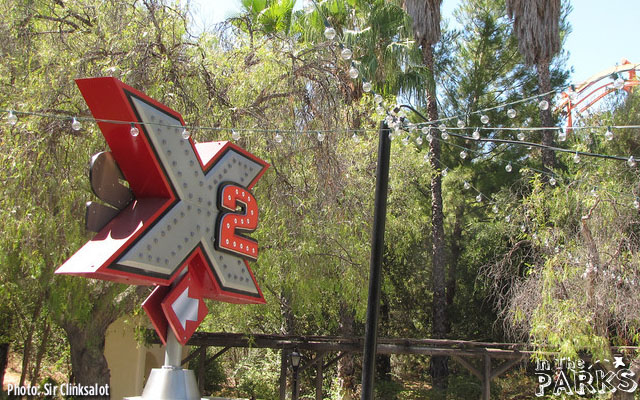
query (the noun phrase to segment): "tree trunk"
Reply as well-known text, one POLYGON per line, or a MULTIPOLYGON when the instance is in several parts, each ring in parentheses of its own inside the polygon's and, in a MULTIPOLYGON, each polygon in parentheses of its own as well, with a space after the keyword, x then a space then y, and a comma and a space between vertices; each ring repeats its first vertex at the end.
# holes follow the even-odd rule
POLYGON ((9 343, 0 343, 0 385, 4 385, 4 377, 8 363, 9 345, 9 343))
POLYGON ((29 368, 31 357, 31 350, 33 346, 33 336, 36 329, 36 325, 41 313, 43 301, 42 296, 38 301, 34 308, 31 322, 27 337, 24 342, 23 354, 22 358, 21 373, 19 383, 20 386, 24 386, 26 381, 27 375, 29 368))
MULTIPOLYGON (((446 265, 443 206, 442 197, 442 177, 441 173, 442 167, 440 163, 441 153, 441 145, 439 140, 433 139, 430 144, 430 150, 432 155, 430 159, 431 166, 435 173, 431 181, 432 203, 431 207, 432 213, 432 284, 433 292, 432 315, 432 338, 444 338, 447 330, 446 295, 445 269, 446 265)), ((422 51, 424 63, 431 76, 431 78, 426 90, 428 119, 433 121, 438 119, 438 114, 436 93, 433 69, 434 65, 433 54, 433 49, 430 44, 422 42, 422 51)), ((434 386, 439 389, 446 389, 448 372, 448 357, 436 356, 431 358, 430 371, 434 386)))
MULTIPOLYGON (((70 344, 72 371, 72 382, 77 384, 91 386, 95 384, 102 386, 110 383, 110 371, 104 353, 106 329, 109 325, 95 324, 79 325, 72 323, 63 326, 70 344)), ((109 395, 105 397, 92 397, 95 399, 109 399, 109 395)))
MULTIPOLYGON (((539 87, 541 93, 549 93, 552 89, 550 79, 550 65, 549 61, 541 61, 537 66, 537 72, 539 87)), ((546 148, 542 148, 542 158, 543 170, 547 172, 556 167, 556 161, 555 152, 546 148)), ((543 127, 549 127, 553 126, 551 105, 545 110, 540 110, 541 123, 543 127)), ((542 144, 546 146, 552 146, 554 130, 546 129, 542 133, 542 144)), ((549 104, 552 104, 550 95, 545 95, 543 98, 548 101, 549 104)))
MULTIPOLYGON (((355 368, 355 362, 353 353, 348 353, 338 361, 338 381, 340 386, 341 396, 341 400, 351 400, 355 398, 355 392, 356 386, 355 377, 356 373, 355 368)), ((353 312, 346 304, 342 304, 340 308, 339 321, 339 331, 341 336, 353 336, 355 331, 354 327, 355 317, 353 312)))
POLYGON ((42 335, 42 338, 38 349, 36 355, 35 363, 31 375, 31 386, 35 386, 38 385, 38 381, 43 358, 46 353, 46 349, 48 345, 49 340, 51 331, 51 326, 49 322, 46 322, 42 335))

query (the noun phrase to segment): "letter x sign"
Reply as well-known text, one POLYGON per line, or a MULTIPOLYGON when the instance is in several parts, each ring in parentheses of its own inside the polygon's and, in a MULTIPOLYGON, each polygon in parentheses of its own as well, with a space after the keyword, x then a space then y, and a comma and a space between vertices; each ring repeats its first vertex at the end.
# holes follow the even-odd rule
MULTIPOLYGON (((119 211, 98 205, 116 215, 98 233, 55 272, 132 284, 159 285, 143 305, 162 340, 166 340, 167 326, 171 327, 180 342, 185 343, 207 314, 204 298, 236 303, 264 303, 263 295, 249 266, 258 256, 258 243, 248 236, 258 225, 258 207, 251 190, 269 165, 231 142, 196 143, 184 133, 184 123, 180 114, 113 78, 91 78, 76 81, 111 150, 110 157, 95 158, 96 164, 108 164, 111 156, 133 194, 131 202, 119 211)), ((93 188, 100 198, 107 200, 109 194, 124 189, 114 178, 108 187, 93 188)))

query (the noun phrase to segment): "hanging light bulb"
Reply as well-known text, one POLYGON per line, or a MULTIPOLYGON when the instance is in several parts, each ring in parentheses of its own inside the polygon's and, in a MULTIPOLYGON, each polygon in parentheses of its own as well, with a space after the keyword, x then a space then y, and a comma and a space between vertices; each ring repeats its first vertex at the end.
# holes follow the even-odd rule
POLYGON ((405 147, 406 146, 409 144, 410 140, 408 136, 406 136, 406 137, 402 139, 402 143, 405 147))
POLYGON ((505 215, 505 220, 508 224, 511 220, 511 216, 509 215, 508 215, 506 217, 505 215))
POLYGON ((438 128, 441 132, 445 132, 446 130, 446 125, 443 123, 441 123, 438 127, 438 128))
POLYGON ((523 141, 525 140, 525 136, 524 132, 520 131, 517 134, 517 138, 519 141, 523 141))
POLYGON ((525 233, 526 231, 526 225, 524 224, 523 223, 520 227, 521 232, 525 233))
POLYGON ((352 136, 352 141, 357 144, 358 143, 360 142, 360 139, 356 133, 355 132, 352 136))
POLYGON ((613 138, 613 132, 611 131, 611 127, 608 127, 606 132, 605 133, 605 138, 609 141, 611 141, 613 138))
POLYGON ((578 97, 578 93, 575 90, 575 89, 574 85, 571 85, 571 89, 567 92, 569 98, 572 103, 575 103, 578 97))
POLYGON ((134 123, 131 123, 130 128, 130 133, 132 137, 137 137, 139 134, 139 130, 135 125, 134 123))
POLYGON ((282 143, 283 141, 283 136, 278 132, 275 133, 274 139, 276 143, 282 143))
POLYGON ((8 112, 7 121, 8 123, 13 126, 16 125, 16 124, 18 120, 17 116, 11 110, 8 112))
POLYGON ((468 155, 466 151, 464 150, 462 150, 459 154, 461 159, 466 159, 467 155, 468 155))
POLYGON ((428 133, 426 137, 429 143, 431 143, 433 140, 433 135, 430 133, 428 133))
POLYGON ((423 126, 421 129, 421 132, 424 134, 429 134, 430 130, 431 129, 427 126, 423 126))
POLYGON ((358 69, 353 66, 352 65, 348 72, 349 76, 353 79, 354 79, 358 78, 359 74, 359 73, 358 69))
POLYGON ((472 138, 475 140, 479 140, 480 138, 480 133, 478 129, 475 129, 472 134, 472 138))
POLYGON ((624 79, 622 77, 618 77, 614 80, 613 85, 614 89, 619 90, 623 88, 625 83, 624 79))
POLYGON ((549 183, 553 186, 555 186, 557 182, 555 178, 553 177, 552 176, 549 180, 549 183))
POLYGON ((561 127, 558 131, 558 141, 562 142, 566 141, 567 137, 566 133, 561 127))
POLYGON ((462 119, 458 119, 457 122, 457 127, 459 128, 463 128, 465 127, 465 123, 462 119))
POLYGON ((633 203, 634 207, 636 210, 640 210, 640 201, 637 199, 635 199, 633 203))
POLYGON ((464 182, 463 186, 465 190, 466 190, 470 189, 471 185, 470 186, 469 182, 465 181, 464 182))
POLYGON ((322 132, 318 132, 317 135, 317 139, 319 142, 323 142, 325 138, 325 136, 322 132))
POLYGON ((390 141, 394 141, 393 140, 395 136, 394 132, 392 130, 390 133, 389 131, 388 137, 390 141))
POLYGON ((353 54, 351 50, 348 48, 344 48, 341 52, 341 58, 344 60, 349 60, 351 59, 353 54))
POLYGON ((483 195, 479 194, 475 197, 476 202, 481 202, 482 200, 482 196, 483 195))
POLYGON ((637 167, 636 166, 636 161, 633 155, 632 156, 631 155, 627 161, 627 165, 631 168, 637 167))
POLYGON ((364 92, 368 93, 372 90, 372 86, 371 82, 364 82, 362 86, 364 92))
POLYGON ((507 116, 512 119, 516 117, 517 113, 515 109, 511 108, 507 110, 507 116))
POLYGON ((580 163, 580 157, 578 153, 579 152, 576 152, 573 158, 573 162, 576 164, 580 163))
POLYGON ((417 136, 419 137, 416 137, 415 141, 416 145, 421 146, 423 144, 423 140, 421 136, 417 136))
POLYGON ((499 211, 499 207, 496 205, 498 204, 494 204, 492 208, 493 213, 497 214, 499 211))
POLYGON ((336 36, 336 30, 332 27, 326 27, 324 31, 324 35, 327 40, 333 40, 336 36))
POLYGON ((79 131, 82 127, 81 123, 74 117, 72 122, 71 127, 74 131, 79 131))
POLYGON ((482 124, 487 125, 489 121, 489 117, 486 115, 482 115, 480 119, 482 124))
POLYGON ((549 108, 549 102, 546 100, 540 100, 540 101, 538 104, 538 108, 542 110, 543 111, 547 111, 549 108))
POLYGON ((449 134, 445 131, 441 133, 441 136, 443 140, 448 140, 449 138, 449 134))
POLYGON ((511 162, 509 162, 505 167, 506 172, 512 172, 513 167, 512 166, 511 162))
POLYGON ((386 110, 380 105, 379 104, 376 108, 377 115, 378 114, 382 116, 386 114, 386 110))
POLYGON ((374 97, 374 103, 379 104, 381 104, 383 102, 383 98, 380 94, 376 94, 374 97))
POLYGON ((430 153, 428 151, 423 157, 423 159, 425 163, 429 162, 430 157, 430 153))
POLYGON ((448 173, 448 168, 446 168, 442 170, 442 177, 446 177, 448 173))

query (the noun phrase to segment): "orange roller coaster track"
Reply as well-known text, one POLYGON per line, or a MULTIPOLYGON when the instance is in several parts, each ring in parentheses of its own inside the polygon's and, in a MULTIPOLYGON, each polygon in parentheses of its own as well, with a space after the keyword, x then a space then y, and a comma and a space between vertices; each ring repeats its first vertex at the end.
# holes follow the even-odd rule
POLYGON ((622 64, 602 71, 594 75, 578 85, 572 85, 571 89, 561 94, 562 100, 555 109, 567 114, 567 128, 573 127, 573 111, 575 110, 581 113, 588 109, 608 95, 619 90, 623 90, 629 93, 640 83, 636 73, 640 70, 640 63, 632 63, 623 58, 622 64), (605 79, 609 79, 607 83, 600 84, 598 83, 605 79))

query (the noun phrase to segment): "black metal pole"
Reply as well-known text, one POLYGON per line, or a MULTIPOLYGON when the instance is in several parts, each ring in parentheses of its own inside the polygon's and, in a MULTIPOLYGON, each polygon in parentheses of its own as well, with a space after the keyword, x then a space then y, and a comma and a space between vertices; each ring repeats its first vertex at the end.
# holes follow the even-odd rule
POLYGON ((390 131, 385 122, 380 123, 379 136, 378 163, 377 167, 374 212, 374 222, 372 236, 368 301, 366 319, 365 336, 363 356, 361 400, 373 400, 373 390, 375 375, 375 364, 377 345, 377 331, 379 315, 382 259, 384 247, 384 241, 390 158, 390 146, 391 142, 389 136, 390 131))

